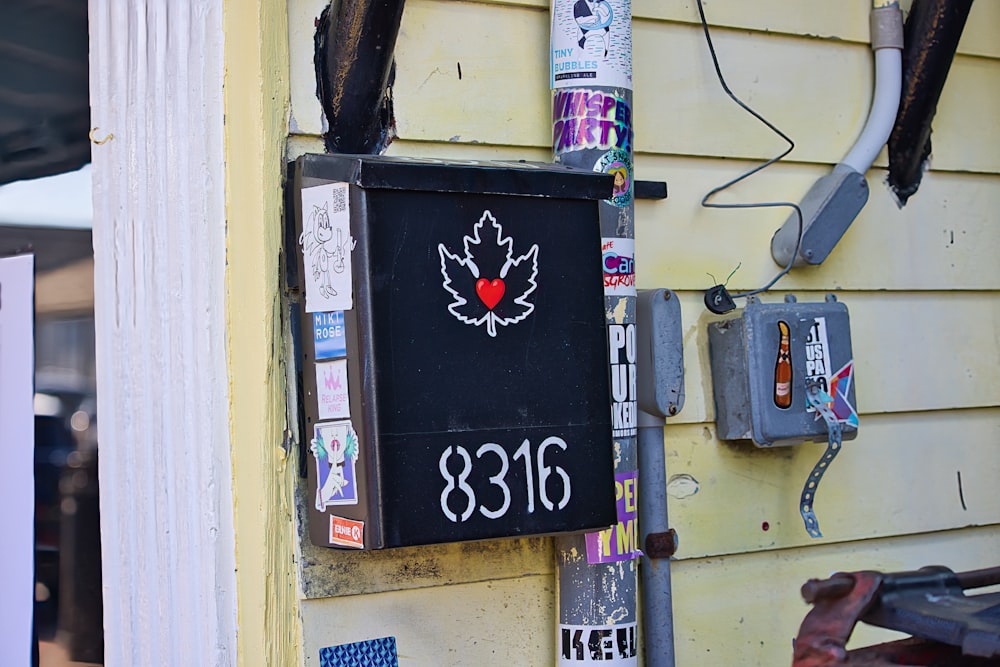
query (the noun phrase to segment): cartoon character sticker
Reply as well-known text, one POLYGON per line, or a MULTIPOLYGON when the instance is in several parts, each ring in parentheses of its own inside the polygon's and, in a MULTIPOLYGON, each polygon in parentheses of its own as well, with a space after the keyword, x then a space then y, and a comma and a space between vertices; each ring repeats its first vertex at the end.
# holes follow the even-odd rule
POLYGON ((631 0, 552 0, 551 88, 577 87, 582 84, 632 89, 631 39, 631 0))
POLYGON ((443 287, 454 299, 447 309, 462 323, 478 326, 485 325, 489 337, 497 337, 497 325, 506 326, 522 321, 534 311, 534 304, 527 300, 537 286, 535 281, 538 271, 538 245, 533 245, 522 255, 514 256, 512 238, 503 236, 503 228, 487 209, 473 228, 473 236, 463 236, 464 255, 453 254, 443 243, 439 244, 440 270, 444 278, 443 287))
POLYGON ((351 253, 356 243, 350 235, 350 221, 348 183, 333 183, 301 190, 302 203, 303 228, 299 241, 303 255, 304 276, 307 312, 350 310, 352 305, 351 253))
POLYGON ((574 3, 573 10, 574 19, 580 31, 580 38, 578 42, 580 49, 585 50, 588 37, 596 34, 603 42, 604 48, 603 57, 607 57, 610 45, 610 26, 613 20, 614 13, 608 0, 578 0, 574 3))
POLYGON ((613 149, 603 155, 594 166, 594 171, 610 174, 614 177, 612 196, 607 202, 617 207, 622 208, 627 206, 632 202, 633 194, 632 161, 627 150, 613 149))
POLYGON ((323 513, 328 506, 358 504, 359 492, 357 484, 356 468, 359 452, 357 435, 350 421, 341 421, 316 424, 314 428, 314 437, 309 445, 316 464, 317 478, 315 508, 323 513))

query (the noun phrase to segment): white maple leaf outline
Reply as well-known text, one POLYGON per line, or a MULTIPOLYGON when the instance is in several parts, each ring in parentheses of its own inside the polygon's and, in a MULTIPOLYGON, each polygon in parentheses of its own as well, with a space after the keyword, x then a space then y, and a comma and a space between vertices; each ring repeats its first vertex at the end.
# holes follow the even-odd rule
POLYGON ((511 236, 504 238, 502 228, 489 210, 484 210, 483 214, 473 228, 473 236, 463 236, 464 258, 451 253, 443 243, 439 244, 440 266, 444 280, 443 287, 456 298, 447 309, 461 322, 478 326, 485 322, 488 334, 494 338, 497 334, 496 325, 506 326, 522 321, 533 312, 535 305, 525 300, 536 288, 538 245, 534 243, 525 254, 515 259, 513 257, 511 236), (519 315, 513 318, 497 316, 492 309, 488 309, 485 315, 479 318, 471 318, 455 310, 468 303, 468 299, 452 287, 452 280, 447 271, 446 257, 469 270, 477 280, 482 276, 469 246, 481 244, 480 232, 488 219, 496 232, 497 246, 506 248, 506 261, 500 270, 498 278, 504 279, 512 266, 519 266, 522 262, 530 259, 532 263, 532 271, 528 279, 529 287, 519 296, 512 301, 526 309, 519 315))

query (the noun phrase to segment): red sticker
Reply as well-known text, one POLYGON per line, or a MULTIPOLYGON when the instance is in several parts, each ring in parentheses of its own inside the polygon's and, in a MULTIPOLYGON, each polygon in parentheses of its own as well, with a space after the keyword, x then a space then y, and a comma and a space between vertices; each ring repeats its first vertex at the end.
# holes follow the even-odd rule
POLYGON ((364 547, 364 522, 331 515, 330 518, 330 529, 329 540, 331 544, 345 547, 363 549, 364 547))

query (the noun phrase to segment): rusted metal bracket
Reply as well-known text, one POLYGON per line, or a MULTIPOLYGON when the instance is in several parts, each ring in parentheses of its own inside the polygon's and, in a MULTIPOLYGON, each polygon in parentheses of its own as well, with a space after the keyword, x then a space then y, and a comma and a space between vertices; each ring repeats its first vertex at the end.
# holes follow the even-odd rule
POLYGON ((803 598, 814 605, 803 621, 794 645, 793 667, 826 667, 844 664, 847 658, 846 644, 861 615, 869 608, 877 597, 882 578, 880 572, 838 573, 826 580, 810 579, 802 588, 803 598))
POLYGON ((1000 667, 1000 593, 965 596, 964 590, 1000 584, 1000 567, 961 573, 936 566, 909 572, 886 574, 875 572, 838 573, 825 580, 809 580, 802 588, 803 598, 814 606, 802 623, 794 648, 793 667, 887 667, 905 665, 912 667, 1000 667), (912 634, 917 637, 848 652, 846 644, 858 620, 871 624, 912 634))

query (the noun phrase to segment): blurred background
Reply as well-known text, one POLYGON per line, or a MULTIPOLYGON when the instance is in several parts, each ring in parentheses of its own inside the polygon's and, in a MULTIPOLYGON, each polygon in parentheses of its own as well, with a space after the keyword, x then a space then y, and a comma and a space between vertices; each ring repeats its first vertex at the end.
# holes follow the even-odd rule
POLYGON ((0 256, 29 251, 36 255, 35 320, 35 622, 41 667, 103 663, 103 646, 97 454, 92 221, 90 162, 87 0, 21 0, 0 6, 0 256))

